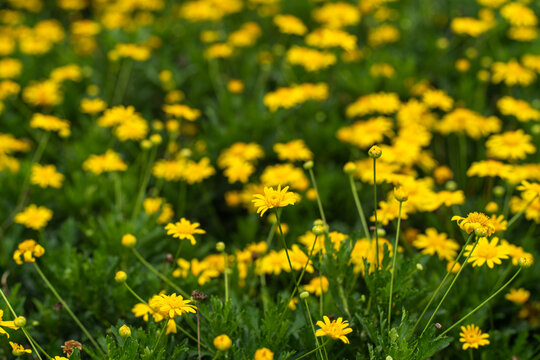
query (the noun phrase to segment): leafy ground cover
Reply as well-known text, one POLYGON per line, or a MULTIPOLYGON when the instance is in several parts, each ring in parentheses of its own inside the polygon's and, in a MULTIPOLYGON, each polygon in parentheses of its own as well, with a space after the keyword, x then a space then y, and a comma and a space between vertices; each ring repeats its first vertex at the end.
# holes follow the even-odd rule
POLYGON ((522 0, 431 1, 195 0, 178 2, 161 0, 5 0, 0 9, 0 358, 67 359, 462 359, 540 359, 538 253, 540 210, 540 168, 537 148, 540 143, 538 2, 522 0))

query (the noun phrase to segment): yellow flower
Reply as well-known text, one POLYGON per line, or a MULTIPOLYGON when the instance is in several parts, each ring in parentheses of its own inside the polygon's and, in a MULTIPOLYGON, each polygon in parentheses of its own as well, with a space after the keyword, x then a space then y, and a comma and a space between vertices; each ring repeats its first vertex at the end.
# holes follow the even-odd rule
POLYGON ((224 351, 228 350, 231 346, 232 344, 231 339, 225 334, 223 334, 216 337, 213 342, 214 346, 220 351, 224 351))
POLYGON ((334 28, 340 28, 352 25, 355 25, 360 22, 361 15, 358 6, 343 2, 338 2, 334 3, 328 3, 314 10, 312 14, 313 19, 325 27, 334 28))
POLYGON ((229 183, 234 183, 238 181, 242 183, 247 183, 251 174, 255 171, 255 167, 250 163, 238 158, 232 161, 225 170, 224 174, 227 178, 229 183))
POLYGON ((273 360, 274 358, 274 353, 269 349, 264 347, 257 350, 256 351, 254 355, 254 360, 273 360))
POLYGON ((28 349, 26 349, 21 345, 14 343, 10 341, 9 343, 12 348, 12 354, 15 356, 22 356, 27 353, 29 354, 32 353, 32 350, 28 349))
POLYGON ((201 182, 205 179, 215 174, 215 169, 210 163, 210 158, 204 157, 198 162, 188 160, 185 165, 185 170, 183 173, 183 177, 188 184, 192 184, 201 182))
POLYGON ((530 292, 528 290, 521 288, 519 289, 511 288, 509 292, 505 296, 506 299, 515 303, 519 305, 522 305, 527 302, 530 296, 530 292))
POLYGON ((529 8, 525 5, 521 3, 517 2, 511 2, 500 9, 501 16, 509 21, 511 25, 516 26, 537 26, 538 20, 533 10, 529 8))
POLYGON ((530 85, 536 78, 536 74, 531 70, 524 67, 515 60, 512 60, 507 63, 501 62, 495 62, 492 66, 492 73, 493 71, 492 82, 497 83, 504 82, 508 86, 516 86, 514 85, 526 86, 530 85))
POLYGON ((228 81, 227 85, 227 89, 232 93, 239 94, 237 93, 242 93, 244 89, 244 83, 240 80, 236 79, 232 79, 228 81))
POLYGON ((190 121, 194 121, 201 116, 201 111, 197 109, 193 109, 185 105, 181 104, 174 104, 172 105, 164 105, 163 110, 166 114, 170 116, 178 119, 182 118, 190 121))
POLYGON ((324 315, 323 319, 324 321, 317 321, 316 325, 320 327, 316 332, 316 337, 327 336, 335 340, 338 339, 342 341, 347 344, 349 344, 349 339, 345 336, 353 331, 349 326, 348 321, 343 321, 342 317, 340 317, 336 320, 330 321, 328 317, 324 315))
POLYGON ((64 175, 56 171, 56 167, 53 165, 45 165, 35 164, 32 166, 31 177, 30 182, 43 188, 49 187, 56 188, 60 188, 64 179, 64 175))
MULTIPOLYGON (((502 245, 498 245, 499 239, 498 237, 494 237, 491 241, 484 237, 483 237, 478 240, 478 244, 477 244, 469 258, 468 262, 472 262, 473 267, 481 266, 485 264, 490 268, 494 268, 494 263, 499 265, 502 263, 501 259, 508 259, 509 251, 506 246, 502 245)), ((474 245, 466 245, 464 256, 468 257, 474 245)))
POLYGON ((198 222, 192 223, 188 220, 182 217, 179 222, 174 223, 170 223, 165 226, 165 228, 167 231, 167 235, 173 235, 173 237, 181 239, 186 239, 190 240, 191 244, 193 245, 197 244, 193 234, 205 234, 207 231, 197 228, 201 225, 198 222))
POLYGON ((453 216, 451 221, 457 221, 457 225, 463 230, 469 234, 479 228, 478 232, 485 233, 485 236, 491 236, 495 232, 495 228, 492 222, 489 217, 482 213, 476 212, 472 212, 467 215, 467 217, 453 216))
POLYGON ((283 207, 290 205, 294 205, 297 200, 296 194, 292 192, 288 192, 289 186, 284 187, 286 188, 281 189, 281 185, 278 185, 277 191, 270 187, 264 187, 264 195, 258 194, 253 195, 254 199, 252 201, 254 206, 257 207, 257 212, 262 217, 267 210, 272 208, 283 207))
POLYGON ((93 173, 98 175, 104 172, 123 171, 127 170, 127 164, 124 163, 120 157, 119 154, 109 149, 105 154, 99 155, 90 155, 88 159, 84 162, 82 166, 84 170, 93 172, 93 173))
POLYGON ((488 345, 490 343, 488 339, 490 334, 482 334, 480 328, 472 324, 465 327, 461 326, 460 340, 459 341, 464 343, 462 347, 463 350, 467 350, 469 348, 473 348, 478 349, 479 345, 480 346, 488 345))
POLYGON ((317 277, 311 280, 309 284, 303 286, 305 291, 307 291, 316 295, 317 296, 321 296, 322 293, 326 293, 327 292, 329 287, 329 283, 328 279, 324 276, 320 276, 322 277, 317 277))
POLYGON ((377 93, 361 96, 353 103, 347 106, 346 111, 346 116, 351 118, 354 117, 359 117, 370 114, 377 113, 388 115, 397 112, 401 106, 401 103, 398 94, 394 93, 379 92, 377 93))
POLYGON ((52 218, 53 212, 49 209, 45 207, 41 206, 37 207, 34 203, 25 208, 22 212, 20 212, 15 216, 14 221, 27 227, 35 230, 39 230, 47 225, 48 221, 52 218))
POLYGON ((337 137, 340 141, 352 144, 361 148, 366 148, 376 143, 381 143, 384 139, 385 136, 390 137, 394 135, 393 129, 393 120, 388 117, 379 116, 368 119, 364 121, 357 121, 350 125, 339 129, 336 134, 337 137))
POLYGON ((25 102, 34 106, 44 106, 48 107, 52 106, 57 105, 62 102, 63 96, 61 91, 57 82, 50 80, 37 83, 33 83, 24 88, 23 93, 23 99, 25 102))
POLYGON ((0 310, 0 334, 3 334, 7 336, 8 339, 9 337, 9 333, 8 333, 2 328, 5 327, 16 330, 19 328, 16 325, 15 327, 14 321, 4 321, 2 320, 3 314, 3 310, 0 310))
POLYGON ((274 24, 276 25, 281 33, 297 35, 303 35, 307 32, 307 28, 300 19, 292 15, 285 15, 279 14, 281 15, 276 15, 273 19, 274 24))
POLYGON ((332 65, 336 63, 337 59, 333 53, 320 51, 309 48, 293 45, 287 52, 286 57, 288 62, 292 65, 298 65, 304 67, 307 71, 311 72, 327 68, 332 65))
POLYGON ((196 313, 196 306, 189 304, 192 300, 185 300, 181 295, 177 295, 174 293, 171 295, 160 294, 155 300, 155 303, 151 305, 159 314, 165 318, 173 319, 177 316, 181 316, 186 313, 196 313))
POLYGON ((459 245, 453 240, 447 238, 447 234, 443 233, 438 233, 436 229, 432 228, 427 228, 425 236, 424 234, 418 235, 418 237, 413 241, 413 245, 418 248, 421 249, 423 254, 433 255, 436 253, 441 260, 443 259, 450 261, 454 259, 457 253, 457 249, 459 249, 459 245))
POLYGON ((19 265, 23 264, 23 262, 35 262, 35 258, 41 257, 45 253, 45 249, 41 245, 37 244, 35 240, 30 240, 23 241, 19 244, 17 250, 15 250, 13 256, 13 260, 19 265))
POLYGON ((297 139, 291 141, 287 143, 277 143, 273 146, 273 150, 277 153, 280 160, 289 161, 305 161, 312 160, 313 154, 302 139, 297 139))
POLYGON ((69 136, 71 132, 70 129, 70 125, 69 121, 61 119, 57 117, 50 115, 46 115, 38 113, 34 113, 30 121, 30 126, 33 128, 37 128, 42 129, 48 131, 53 131, 58 132, 59 135, 63 137, 69 136))
POLYGON ((151 215, 157 212, 158 212, 162 205, 164 199, 159 197, 155 197, 157 198, 146 198, 143 202, 143 206, 144 210, 147 215, 151 215))
POLYGON ((533 120, 540 120, 540 111, 535 109, 527 102, 523 100, 516 99, 509 96, 505 96, 497 101, 497 106, 500 112, 504 115, 510 115, 516 117, 519 121, 523 122, 527 122, 533 120))
POLYGON ((535 182, 531 183, 525 180, 523 180, 519 186, 518 185, 517 190, 531 194, 535 194, 535 196, 540 196, 540 183, 535 182))
POLYGON ((508 131, 502 134, 493 135, 486 141, 487 155, 494 158, 514 161, 517 160, 526 158, 527 154, 531 154, 535 153, 536 149, 534 145, 531 142, 532 137, 524 132, 521 128, 515 131, 508 131))

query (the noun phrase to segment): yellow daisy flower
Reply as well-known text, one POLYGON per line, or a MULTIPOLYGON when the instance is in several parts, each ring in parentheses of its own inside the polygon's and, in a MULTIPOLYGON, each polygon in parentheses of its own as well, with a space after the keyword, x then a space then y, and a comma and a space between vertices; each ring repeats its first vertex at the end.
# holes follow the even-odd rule
POLYGON ((345 336, 353 331, 349 326, 348 321, 343 321, 342 317, 340 317, 336 320, 330 321, 328 317, 324 315, 323 319, 324 321, 319 321, 315 324, 320 327, 316 332, 316 337, 327 336, 335 340, 338 339, 342 341, 347 344, 350 343, 347 337, 345 336))

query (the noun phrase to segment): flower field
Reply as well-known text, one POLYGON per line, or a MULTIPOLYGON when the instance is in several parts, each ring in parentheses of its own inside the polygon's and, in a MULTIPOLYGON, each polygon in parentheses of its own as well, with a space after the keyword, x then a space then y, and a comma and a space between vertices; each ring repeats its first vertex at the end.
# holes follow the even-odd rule
POLYGON ((491 359, 540 360, 540 230, 540 81, 539 2, 527 0, 340 0, 2 0, 0 8, 0 360, 16 357, 44 360, 112 359, 351 360, 491 359))

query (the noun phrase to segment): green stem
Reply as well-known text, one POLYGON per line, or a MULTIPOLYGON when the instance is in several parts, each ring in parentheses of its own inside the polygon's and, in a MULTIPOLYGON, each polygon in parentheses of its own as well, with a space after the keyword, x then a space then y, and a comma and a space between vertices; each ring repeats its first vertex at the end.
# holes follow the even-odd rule
MULTIPOLYGON (((2 230, 4 230, 10 225, 13 220, 15 216, 22 208, 24 204, 30 184, 31 173, 31 169, 25 177, 21 189, 16 206, 8 218, 4 222, 1 227, 2 230)), ((32 157, 30 166, 40 161, 50 137, 50 132, 46 131, 41 136, 39 141, 38 146, 32 157)))
POLYGON ((133 60, 127 60, 127 64, 124 62, 122 63, 118 80, 114 95, 113 96, 113 100, 112 104, 118 104, 122 102, 130 79, 131 70, 133 66, 133 60))
POLYGON ((474 235, 475 234, 471 233, 468 238, 466 242, 462 248, 460 252, 454 261, 451 267, 447 272, 445 276, 439 284, 437 288, 433 294, 419 317, 416 322, 410 334, 409 333, 409 338, 411 337, 425 314, 446 281, 446 280, 450 275, 456 264, 457 264, 465 250, 466 247, 469 243, 474 235))
POLYGON ((400 228, 401 214, 403 201, 399 201, 399 210, 398 215, 397 228, 394 245, 393 254, 392 264, 390 289, 389 294, 388 317, 388 331, 390 331, 391 323, 391 315, 392 301, 393 289, 394 279, 396 271, 396 262, 398 243, 400 228))
POLYGON ((138 216, 145 192, 147 186, 150 178, 151 172, 152 164, 155 158, 157 151, 157 146, 154 146, 151 151, 147 165, 145 170, 145 174, 137 195, 134 209, 132 215, 132 221, 135 221, 136 217, 138 216))
MULTIPOLYGON (((42 359, 37 350, 35 346, 35 345, 40 348, 44 355, 49 359, 51 359, 51 357, 37 344, 23 326, 21 329, 30 343, 36 354, 40 360, 42 359)), ((14 318, 15 319, 17 318, 17 314, 15 312, 6 296, 1 288, 0 289, 0 294, 4 301, 6 303, 14 318)))
POLYGON ((106 356, 102 349, 86 328, 80 321, 76 315, 75 315, 67 304, 59 294, 43 273, 37 263, 33 262, 34 267, 42 279, 57 299, 63 306, 72 318, 77 324, 83 332, 88 338, 96 349, 100 354, 100 355, 104 357, 106 356))
POLYGON ((323 286, 322 275, 323 277, 322 270, 322 246, 320 247, 319 256, 319 264, 320 270, 319 268, 320 276, 320 289, 321 293, 319 301, 319 305, 320 317, 324 316, 323 315, 323 310, 324 306, 323 301, 324 295, 323 286))
POLYGON ((296 277, 290 258, 286 241, 283 232, 281 225, 279 211, 276 210, 275 212, 281 240, 282 240, 282 244, 285 250, 286 255, 291 272, 293 280, 293 284, 296 284, 297 280, 296 277))
POLYGON ((267 245, 270 250, 270 248, 275 232, 276 228, 276 224, 272 223, 271 226, 271 228, 267 237, 266 240, 267 245))
POLYGON ((380 270, 379 269, 379 243, 378 228, 377 207, 377 193, 376 172, 376 158, 373 158, 373 174, 374 196, 374 206, 375 228, 376 250, 376 257, 375 261, 376 267, 376 271, 380 270))
POLYGON ((132 251, 139 261, 153 273, 157 276, 163 281, 173 288, 185 297, 189 297, 189 295, 183 290, 171 281, 157 270, 141 256, 139 252, 134 248, 132 248, 132 251))
POLYGON ((166 330, 166 329, 168 322, 169 319, 168 318, 164 318, 164 325, 161 330, 158 338, 151 353, 152 356, 155 352, 166 330))
POLYGON ((321 359, 323 359, 323 357, 321 349, 320 350, 319 345, 318 339, 316 335, 316 331, 313 323, 311 314, 308 303, 307 302, 307 298, 305 298, 304 301, 310 323, 315 340, 316 346, 318 348, 319 348, 319 354, 321 359))
POLYGON ((228 279, 228 259, 227 254, 224 250, 223 254, 224 260, 224 269, 225 295, 225 302, 227 302, 229 298, 228 279))
POLYGON ((339 296, 343 304, 346 315, 347 313, 348 318, 352 318, 351 317, 349 309, 348 302, 345 296, 343 288, 342 283, 338 281, 338 288, 339 296))
POLYGON ((438 338, 442 337, 443 336, 461 323, 481 308, 508 286, 517 276, 521 271, 523 267, 520 267, 517 272, 513 275, 511 279, 509 280, 500 288, 494 293, 485 300, 474 309, 464 316, 441 334, 438 338))
POLYGON ((319 350, 325 346, 329 340, 327 338, 323 343, 314 349, 310 351, 295 359, 295 360, 299 360, 304 358, 309 355, 319 350))
POLYGON ((478 243, 478 241, 476 241, 473 246, 463 264, 454 278, 451 283, 449 287, 443 296, 432 315, 428 321, 425 327, 420 336, 421 337, 427 329, 429 326, 431 322, 436 315, 439 309, 449 293, 462 271, 466 266, 470 257, 474 251, 475 248, 478 243))
POLYGON ((128 282, 124 282, 123 284, 128 290, 136 299, 142 303, 143 303, 150 307, 147 302, 138 295, 127 283, 128 282))
POLYGON ((317 201, 320 214, 323 221, 326 226, 326 219, 322 205, 319 192, 315 178, 313 170, 311 168, 308 170, 309 172, 312 183, 313 186, 316 192, 317 197, 317 201))
POLYGON ((357 193, 357 189, 353 178, 353 175, 349 175, 349 179, 350 185, 352 191, 355 204, 361 221, 364 232, 365 235, 368 240, 371 241, 371 237, 362 207, 357 193))
POLYGON ((538 194, 530 200, 523 209, 514 215, 508 222, 507 226, 507 230, 524 214, 527 209, 536 199, 539 195, 538 194))

